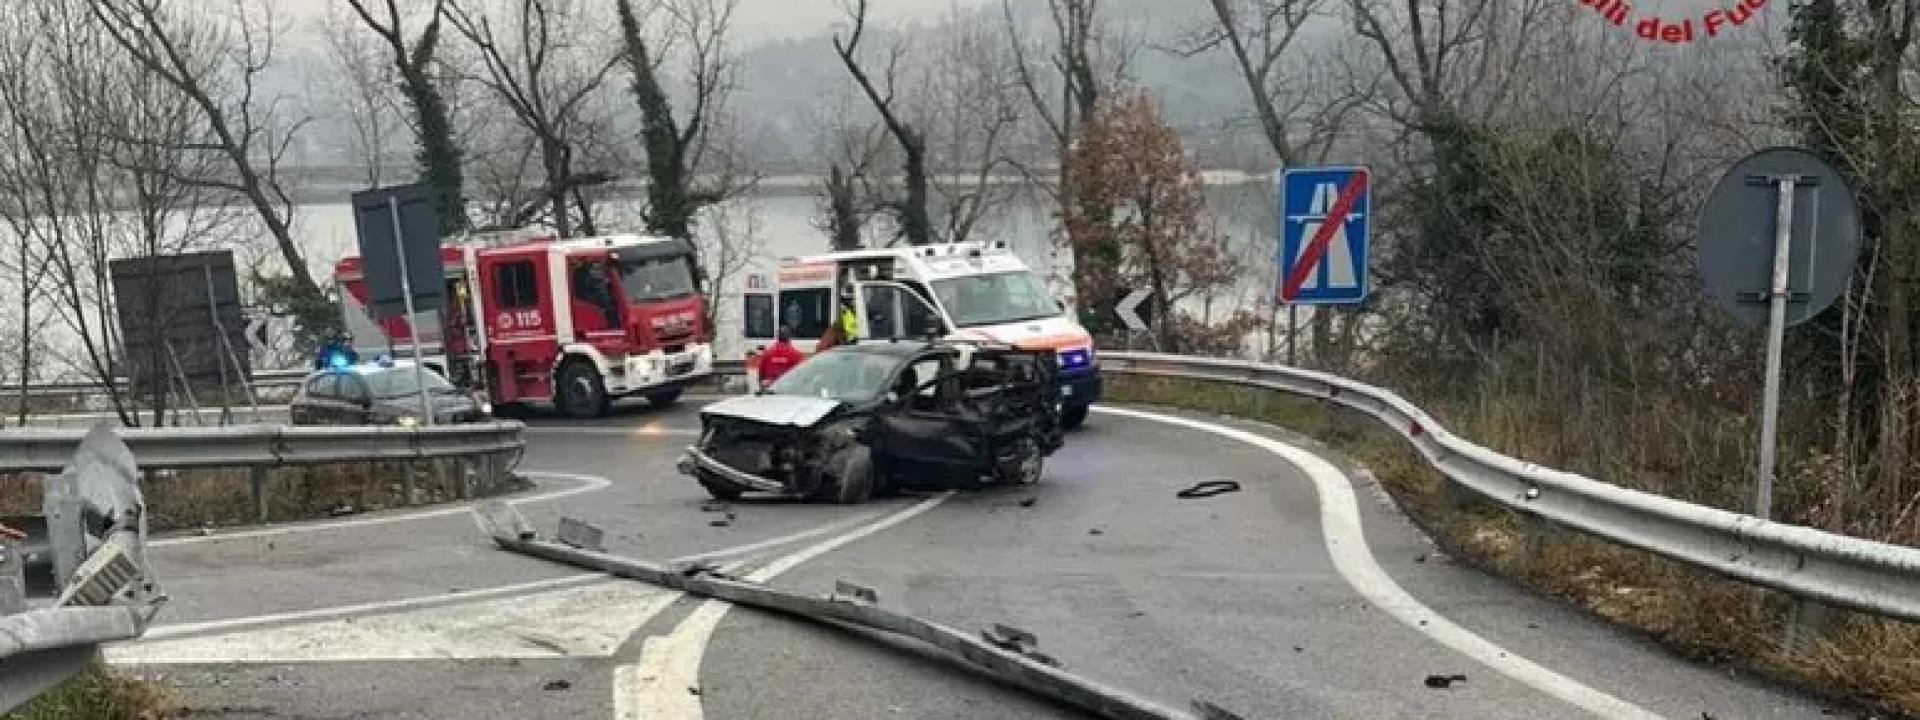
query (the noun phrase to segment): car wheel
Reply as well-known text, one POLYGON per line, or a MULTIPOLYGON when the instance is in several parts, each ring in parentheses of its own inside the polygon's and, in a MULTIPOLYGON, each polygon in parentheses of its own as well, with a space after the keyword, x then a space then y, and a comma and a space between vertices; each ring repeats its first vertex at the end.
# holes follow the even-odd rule
POLYGON ((1044 458, 1036 441, 1031 438, 1020 440, 1018 449, 1010 460, 1002 466, 1001 480, 1021 485, 1030 485, 1038 483, 1042 478, 1044 470, 1044 458))
POLYGON ((587 363, 579 361, 572 361, 563 365, 556 382, 556 404, 563 413, 574 418, 585 419, 597 418, 606 415, 610 405, 604 382, 597 370, 587 363))
POLYGON ((666 408, 675 404, 680 398, 683 392, 683 388, 676 387, 671 389, 650 393, 645 396, 650 404, 656 408, 666 408))
POLYGON ((1059 417, 1059 427, 1064 430, 1072 430, 1077 429, 1084 425, 1089 413, 1090 405, 1070 405, 1062 408, 1059 417))
POLYGON ((832 500, 841 504, 859 504, 869 499, 874 489, 874 475, 870 449, 862 444, 843 449, 836 457, 832 475, 823 489, 832 500))

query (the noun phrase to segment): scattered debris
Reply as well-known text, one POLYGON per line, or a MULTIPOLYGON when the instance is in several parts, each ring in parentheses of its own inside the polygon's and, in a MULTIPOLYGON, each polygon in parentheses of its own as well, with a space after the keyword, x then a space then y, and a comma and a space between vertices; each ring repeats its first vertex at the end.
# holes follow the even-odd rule
POLYGON ((1425 563, 1428 558, 1428 554, 1422 553, 1414 558, 1415 563, 1425 563))
POLYGON ((1136 618, 1144 616, 1146 613, 1143 611, 1137 610, 1128 612, 1123 617, 1130 618, 1136 618))
POLYGON ((872 588, 843 580, 836 580, 835 589, 830 597, 837 600, 853 602, 861 602, 872 604, 878 603, 877 591, 872 588))
POLYGON ((1022 500, 1018 503, 1020 507, 1027 508, 1033 507, 1037 503, 1037 498, 1029 497, 1022 500))
POLYGON ((330 512, 332 516, 337 517, 354 514, 356 511, 354 507, 344 503, 333 508, 330 512))
POLYGON ((729 508, 725 503, 714 501, 703 502, 700 509, 704 512, 727 512, 729 508))
POLYGON ((1026 653, 1037 641, 1036 636, 1023 630, 1002 624, 995 623, 990 629, 982 631, 982 639, 999 648, 1015 652, 1026 653))
POLYGON ((1451 675, 1430 675, 1425 678, 1425 685, 1430 688, 1441 689, 1446 689, 1455 683, 1464 682, 1467 680, 1467 676, 1460 674, 1455 674, 1451 675))
POLYGON ((701 695, 701 691, 699 687, 695 686, 688 686, 687 690, 689 694, 697 696, 701 695))
POLYGON ((1298 653, 1304 652, 1302 646, 1292 646, 1293 652, 1298 653))
POLYGON ((543 690, 550 691, 562 691, 570 689, 571 685, 570 681, 560 679, 547 682, 543 686, 543 690))
POLYGON ((196 532, 197 535, 203 537, 211 536, 215 530, 210 526, 203 526, 198 528, 196 532))
POLYGON ((1221 494, 1240 491, 1242 486, 1237 481, 1225 479, 1219 479, 1200 482, 1186 489, 1177 492, 1176 496, 1183 499, 1205 498, 1221 494))
POLYGON ((725 519, 715 519, 708 522, 711 527, 726 527, 730 525, 732 521, 725 519))
POLYGON ((1104 531, 1099 528, 1093 528, 1089 530, 1087 534, 1097 536, 1104 535, 1104 531))
POLYGON ((1538 629, 1538 624, 1530 622, 1526 624, 1526 629, 1538 629))
POLYGON ((1200 700, 1193 700, 1193 707, 1202 720, 1244 720, 1241 716, 1226 710, 1206 701, 1200 700))

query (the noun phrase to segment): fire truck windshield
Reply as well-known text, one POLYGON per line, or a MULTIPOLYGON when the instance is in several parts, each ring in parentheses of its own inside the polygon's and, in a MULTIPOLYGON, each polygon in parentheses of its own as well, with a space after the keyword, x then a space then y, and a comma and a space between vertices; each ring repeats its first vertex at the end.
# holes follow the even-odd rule
POLYGON ((686 256, 674 256, 626 262, 621 266, 624 289, 629 301, 634 302, 653 301, 683 297, 694 293, 692 272, 686 256))

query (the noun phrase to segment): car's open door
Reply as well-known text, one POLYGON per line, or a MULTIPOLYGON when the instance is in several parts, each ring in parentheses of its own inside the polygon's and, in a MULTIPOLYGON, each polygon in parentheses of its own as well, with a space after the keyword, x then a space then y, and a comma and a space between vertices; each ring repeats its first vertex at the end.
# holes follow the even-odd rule
POLYGON ((857 315, 861 339, 931 339, 943 337, 951 333, 954 326, 951 319, 925 297, 908 286, 897 282, 876 281, 872 282, 854 282, 857 315))

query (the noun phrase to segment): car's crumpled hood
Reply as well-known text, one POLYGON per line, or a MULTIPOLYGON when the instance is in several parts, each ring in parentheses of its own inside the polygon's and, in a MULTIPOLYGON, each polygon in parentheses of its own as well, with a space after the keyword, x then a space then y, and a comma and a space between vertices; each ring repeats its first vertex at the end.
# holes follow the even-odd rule
POLYGON ((754 395, 733 398, 708 405, 701 410, 702 414, 743 419, 767 424, 806 427, 817 423, 841 405, 841 401, 798 395, 754 395))

